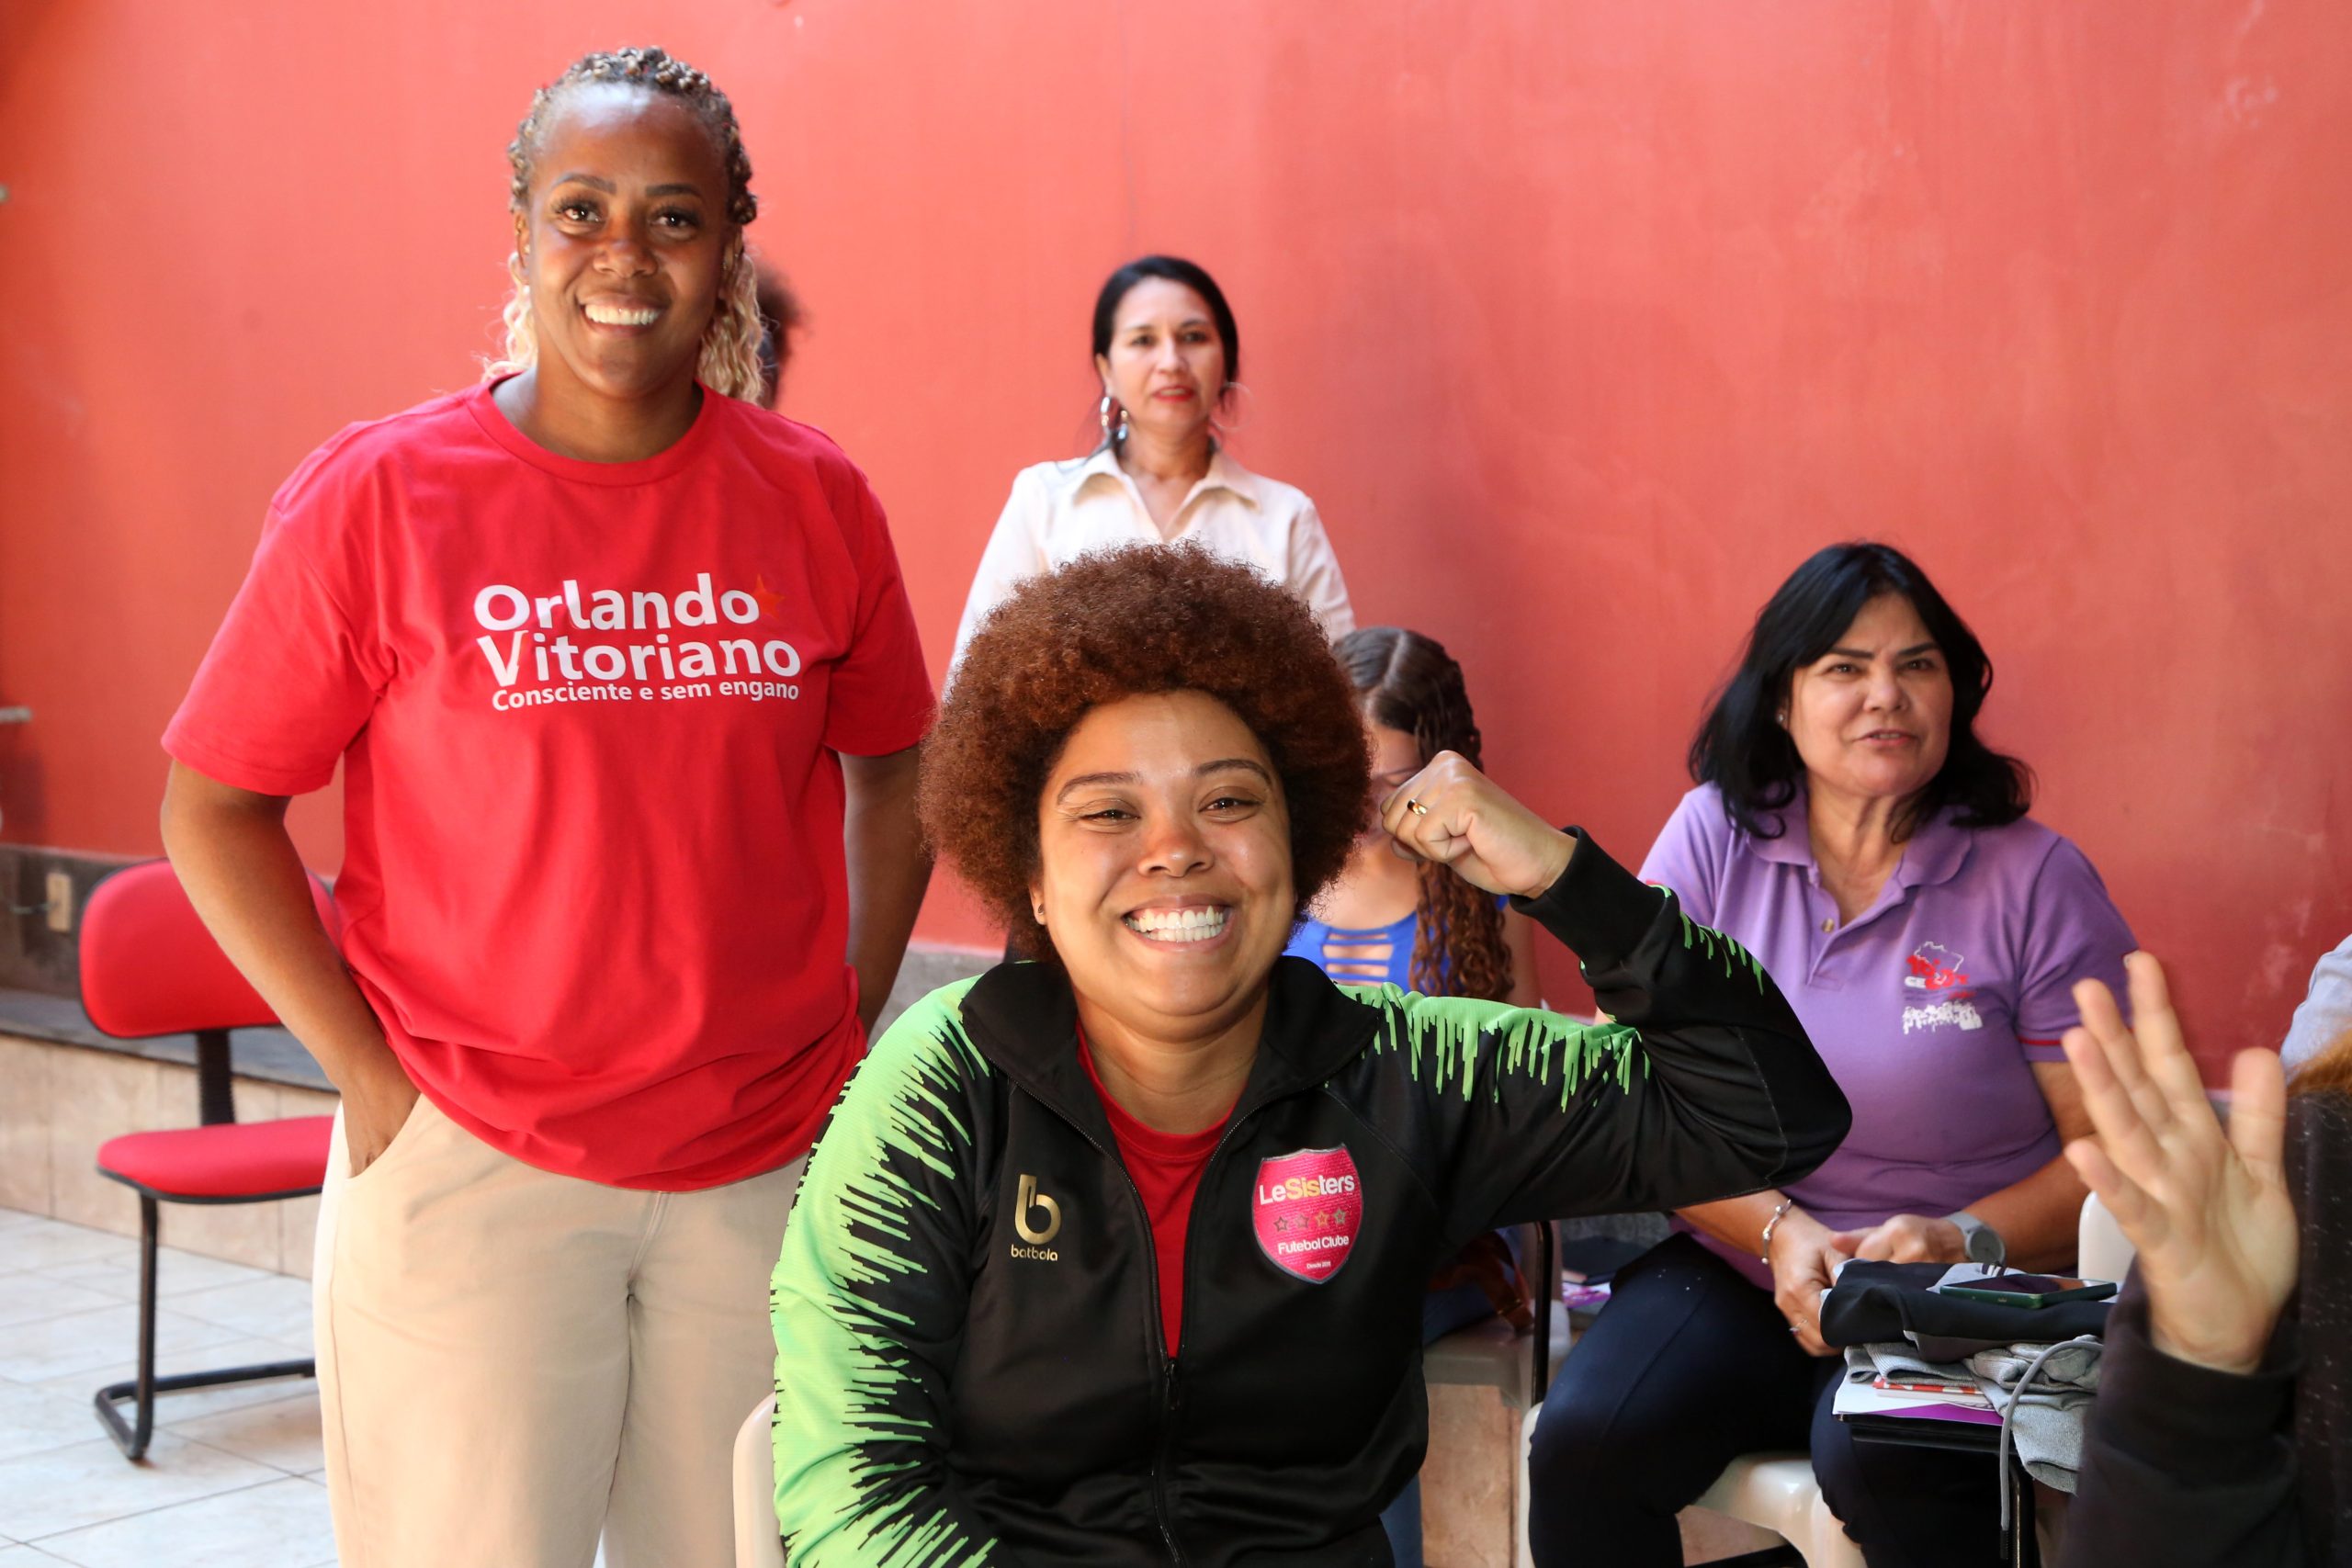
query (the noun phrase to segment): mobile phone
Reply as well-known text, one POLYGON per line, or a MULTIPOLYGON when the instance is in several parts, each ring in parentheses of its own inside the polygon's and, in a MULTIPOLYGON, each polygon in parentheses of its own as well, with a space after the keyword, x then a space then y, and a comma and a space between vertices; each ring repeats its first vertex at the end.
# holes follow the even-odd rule
POLYGON ((2065 1300, 2095 1301, 2113 1296, 2119 1288, 2116 1282, 2009 1272, 1967 1282, 1948 1282, 1937 1287, 1940 1294, 2021 1308, 2042 1308, 2065 1300))
POLYGON ((1953 1382, 1923 1375, 1881 1375, 1873 1378, 1870 1386, 1883 1392, 1910 1394, 1932 1394, 1962 1401, 1977 1401, 1985 1399, 1979 1387, 1972 1382, 1953 1382))

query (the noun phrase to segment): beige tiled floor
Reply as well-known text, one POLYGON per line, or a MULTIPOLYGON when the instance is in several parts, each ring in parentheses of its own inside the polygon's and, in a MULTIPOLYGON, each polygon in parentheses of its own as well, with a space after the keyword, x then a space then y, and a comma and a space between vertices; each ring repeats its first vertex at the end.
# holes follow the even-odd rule
MULTIPOLYGON (((316 1385, 294 1380, 237 1385, 167 1396, 158 1404, 158 1434, 144 1463, 127 1463, 96 1423, 90 1399, 98 1384, 129 1376, 133 1366, 137 1290, 136 1243, 109 1234, 0 1207, 0 1568, 334 1568, 316 1385)), ((165 1247, 159 1263, 161 1370, 265 1362, 306 1355, 311 1343, 308 1281, 165 1247)), ((1752 1543, 1686 1539, 1698 1561, 1752 1543)))
MULTIPOLYGON (((323 1463, 316 1386, 304 1380, 247 1384, 168 1396, 158 1404, 158 1434, 143 1464, 127 1463, 100 1428, 89 1403, 96 1386, 131 1373, 136 1320, 136 1244, 119 1236, 0 1208, 0 1568, 316 1568, 334 1562, 325 1489, 317 1476, 323 1463)), ((310 1348, 307 1282, 167 1248, 159 1261, 159 1359, 164 1371, 298 1358, 310 1348)))

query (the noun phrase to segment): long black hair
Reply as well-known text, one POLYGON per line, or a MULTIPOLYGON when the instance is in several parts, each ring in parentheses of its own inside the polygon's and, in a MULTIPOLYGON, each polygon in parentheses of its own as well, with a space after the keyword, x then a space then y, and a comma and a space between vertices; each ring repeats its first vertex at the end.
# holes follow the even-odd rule
POLYGON ((1720 692, 1690 745, 1687 761, 1693 782, 1717 785, 1733 825, 1754 837, 1779 837, 1782 829, 1768 817, 1792 802, 1804 768, 1792 739, 1776 716, 1786 708, 1795 671, 1826 653, 1873 598, 1899 595, 1914 607, 1946 660, 1954 697, 1947 757, 1897 829, 1904 836, 1947 807, 1957 807, 1959 826, 1998 827, 2023 818, 2030 807, 2034 776, 2024 761, 1993 751, 1973 728, 1993 683, 1993 666, 1984 648, 1915 562, 1892 547, 1867 540, 1828 546, 1803 562, 1759 611, 1737 669, 1720 692))
POLYGON ((1155 254, 1133 260, 1114 271, 1102 285, 1094 306, 1091 326, 1092 354, 1099 358, 1107 356, 1115 330, 1117 310, 1128 293, 1141 282, 1155 278, 1174 282, 1195 292, 1207 303, 1225 354, 1225 383, 1212 396, 1218 400, 1240 379, 1240 347, 1236 319, 1221 288, 1206 270, 1190 260, 1155 254))

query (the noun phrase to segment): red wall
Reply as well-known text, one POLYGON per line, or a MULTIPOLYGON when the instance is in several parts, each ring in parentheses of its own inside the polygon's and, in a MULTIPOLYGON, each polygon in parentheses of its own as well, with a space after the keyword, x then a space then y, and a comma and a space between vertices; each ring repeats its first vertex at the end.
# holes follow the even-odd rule
MULTIPOLYGON (((2043 818, 2085 845, 2148 945, 2171 959, 2207 1055, 2277 1037, 2313 956, 2352 929, 2346 721, 2352 697, 2352 31, 2324 0, 1978 6, 1889 0, 1133 5, 1095 0, 775 0, 232 6, 11 0, 0 34, 0 702, 30 704, 34 724, 0 732, 5 838, 123 852, 153 849, 159 731, 242 572, 269 490, 333 428, 470 380, 503 287, 504 146, 533 87, 582 49, 652 39, 714 70, 741 107, 765 209, 752 239, 788 266, 815 316, 787 399, 865 462, 888 504, 934 663, 1012 470, 1078 448, 1091 404, 1084 315, 1102 274, 1147 248, 1202 258, 1237 301, 1256 411, 1237 449, 1322 503, 1365 618, 1439 634, 1467 664, 1500 775, 1635 858, 1678 795, 1687 731, 1762 595, 1818 544, 1870 533, 1917 552, 1996 655, 1990 734, 2039 768, 2043 818)), ((941 893, 924 934, 986 942, 965 905, 941 893)), ((314 859, 338 852, 331 801, 298 818, 314 859)), ((1550 991, 1576 994, 1555 949, 1550 991)))

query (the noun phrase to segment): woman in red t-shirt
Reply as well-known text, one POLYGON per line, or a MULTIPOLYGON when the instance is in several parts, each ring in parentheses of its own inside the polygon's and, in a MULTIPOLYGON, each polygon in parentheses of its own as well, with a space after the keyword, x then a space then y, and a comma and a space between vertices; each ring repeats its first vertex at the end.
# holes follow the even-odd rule
POLYGON ((725 1561, 730 1435, 773 1378, 764 1283, 804 1156, 891 984, 928 873, 911 808, 912 764, 932 694, 885 522, 862 474, 822 435, 760 411, 750 171, 729 101, 698 72, 650 48, 585 57, 537 96, 511 150, 515 248, 507 355, 486 384, 339 434, 276 495, 252 570, 164 742, 175 760, 164 825, 172 860, 224 948, 319 1059, 344 1096, 319 1224, 314 1291, 328 1466, 341 1556, 380 1568, 458 1562, 586 1565, 602 1538, 613 1565, 725 1561), (323 786, 340 763, 346 782, 342 950, 318 926, 283 818, 288 796, 323 786))

